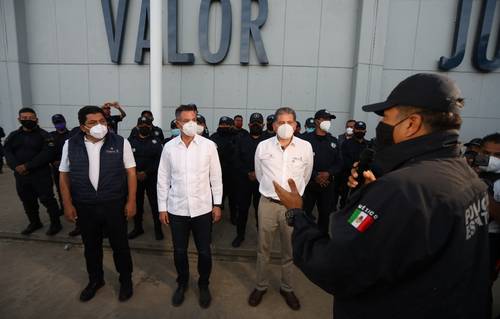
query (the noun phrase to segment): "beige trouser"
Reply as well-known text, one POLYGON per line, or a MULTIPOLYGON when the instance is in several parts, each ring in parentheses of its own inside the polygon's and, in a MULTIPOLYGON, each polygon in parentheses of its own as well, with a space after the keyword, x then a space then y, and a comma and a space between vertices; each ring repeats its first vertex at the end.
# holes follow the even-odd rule
POLYGON ((258 237, 257 260, 257 279, 256 288, 259 290, 266 290, 269 285, 269 275, 270 271, 269 266, 270 255, 274 238, 276 231, 279 231, 281 246, 281 289, 288 292, 292 291, 293 262, 292 247, 291 239, 293 228, 287 225, 285 217, 286 208, 279 204, 271 201, 263 196, 261 196, 259 204, 258 217, 258 237))

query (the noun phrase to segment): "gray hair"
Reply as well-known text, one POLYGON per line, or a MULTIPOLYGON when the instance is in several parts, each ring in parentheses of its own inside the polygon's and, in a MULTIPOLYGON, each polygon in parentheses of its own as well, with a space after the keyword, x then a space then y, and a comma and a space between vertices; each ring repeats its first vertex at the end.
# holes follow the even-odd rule
POLYGON ((288 107, 281 107, 277 109, 274 116, 275 116, 275 121, 277 121, 278 117, 283 114, 289 114, 293 115, 293 118, 295 122, 296 120, 296 113, 292 108, 288 107))

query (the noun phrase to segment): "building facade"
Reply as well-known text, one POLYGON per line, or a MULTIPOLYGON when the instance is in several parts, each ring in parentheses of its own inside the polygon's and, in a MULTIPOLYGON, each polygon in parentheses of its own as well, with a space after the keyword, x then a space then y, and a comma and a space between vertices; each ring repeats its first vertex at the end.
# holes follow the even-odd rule
MULTIPOLYGON (((201 0, 163 0, 164 7, 163 126, 167 136, 175 107, 182 103, 195 103, 206 118, 210 130, 214 132, 219 116, 241 114, 247 120, 250 114, 257 111, 267 115, 282 105, 294 107, 302 123, 318 109, 326 108, 338 117, 333 123, 332 134, 341 134, 347 119, 365 120, 367 124, 372 137, 378 118, 360 110, 364 104, 385 99, 395 85, 409 75, 420 72, 445 72, 460 84, 466 103, 462 133, 462 140, 483 136, 500 129, 500 70, 494 62, 500 59, 497 42, 500 26, 500 0, 238 0, 209 1, 201 0), (486 72, 477 66, 478 39, 483 28, 491 35, 486 41, 486 56, 492 68, 486 72), (440 57, 449 57, 464 52, 459 64, 446 71, 439 67, 440 57), (177 43, 177 58, 183 53, 191 53, 194 60, 191 64, 179 64, 168 51, 177 43), (267 62, 258 56, 256 46, 260 34, 267 62), (223 58, 213 64, 217 52, 222 50, 223 58), (248 21, 255 27, 248 37, 248 21), (208 23, 208 28, 199 27, 200 21, 208 23), (173 17, 177 18, 177 28, 173 27, 173 17), (251 19, 245 16, 251 6, 251 19), (209 44, 204 52, 203 38, 209 44), (243 53, 249 51, 248 64, 243 53)), ((142 110, 149 108, 149 53, 141 48, 147 47, 147 14, 147 0, 0 0, 0 124, 7 132, 17 127, 16 117, 19 106, 32 106, 37 110, 42 128, 52 129, 50 119, 52 114, 61 113, 66 116, 69 126, 77 126, 77 111, 82 105, 93 104, 100 105, 105 101, 120 101, 128 115, 120 125, 120 134, 127 135, 142 110), (112 61, 116 57, 120 33, 123 40, 118 64, 112 61), (137 52, 144 53, 141 63, 137 63, 137 52)))

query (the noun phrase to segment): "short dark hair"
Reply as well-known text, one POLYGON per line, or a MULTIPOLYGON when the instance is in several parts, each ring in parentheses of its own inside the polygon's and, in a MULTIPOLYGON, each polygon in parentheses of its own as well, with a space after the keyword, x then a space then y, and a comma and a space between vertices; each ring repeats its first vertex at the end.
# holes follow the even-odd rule
POLYGON ((233 119, 236 120, 237 118, 241 118, 243 121, 243 119, 242 115, 235 115, 233 119))
POLYGON ((293 115, 293 118, 295 122, 296 120, 296 113, 292 108, 288 107, 281 107, 277 109, 274 115, 275 119, 273 120, 276 121, 277 120, 279 115, 284 114, 289 114, 293 115))
POLYGON ((487 143, 500 144, 500 133, 496 132, 497 133, 490 134, 484 137, 481 142, 481 147, 482 147, 487 143))
POLYGON ((141 112, 141 116, 144 116, 146 113, 149 114, 153 115, 151 111, 149 110, 144 110, 141 112))
POLYGON ((180 115, 182 112, 193 111, 197 114, 197 106, 194 104, 182 104, 176 109, 175 114, 176 119, 180 117, 180 115))
POLYGON ((410 106, 396 106, 402 115, 407 116, 414 114, 418 114, 422 116, 423 124, 429 128, 431 132, 436 132, 450 130, 459 130, 461 127, 462 119, 459 113, 459 109, 463 106, 463 100, 457 101, 456 106, 452 112, 448 112, 434 111, 422 108, 410 106))
POLYGON ((29 107, 23 107, 19 110, 18 114, 20 115, 22 113, 32 113, 36 115, 36 114, 35 110, 29 107))
POLYGON ((104 117, 104 113, 102 109, 103 108, 93 105, 87 105, 83 107, 78 111, 78 117, 79 123, 80 125, 84 125, 86 121, 87 117, 87 115, 91 114, 95 114, 99 113, 103 115, 104 117))
POLYGON ((350 119, 346 121, 346 125, 349 123, 353 122, 356 123, 356 120, 352 119, 350 119))

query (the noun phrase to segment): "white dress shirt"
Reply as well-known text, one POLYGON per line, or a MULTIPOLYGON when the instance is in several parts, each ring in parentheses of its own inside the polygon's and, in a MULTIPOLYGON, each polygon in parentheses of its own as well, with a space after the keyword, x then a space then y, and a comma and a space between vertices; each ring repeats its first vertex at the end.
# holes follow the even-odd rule
POLYGON ((283 150, 277 137, 270 138, 259 143, 256 150, 255 159, 255 171, 256 177, 260 184, 259 189, 260 193, 264 196, 279 200, 274 188, 273 181, 275 181, 286 190, 291 191, 287 180, 291 178, 294 180, 301 195, 303 195, 306 186, 311 176, 313 167, 313 152, 311 144, 306 141, 294 136, 290 144, 283 150))
MULTIPOLYGON (((94 143, 86 139, 86 137, 84 138, 85 146, 87 151, 89 162, 89 178, 91 183, 97 192, 98 187, 100 168, 100 151, 104 143, 104 139, 94 143)), ((124 139, 123 152, 123 162, 126 169, 137 166, 136 165, 134 157, 129 141, 126 139, 124 139)), ((61 160, 59 168, 59 172, 70 172, 71 164, 68 157, 68 140, 66 140, 63 147, 61 160)))
POLYGON ((222 192, 223 192, 221 167, 215 143, 197 134, 187 148, 180 136, 175 137, 164 146, 162 153, 158 170, 157 191, 159 212, 167 211, 171 214, 182 216, 196 217, 211 212, 214 204, 220 205, 222 201, 222 192))

